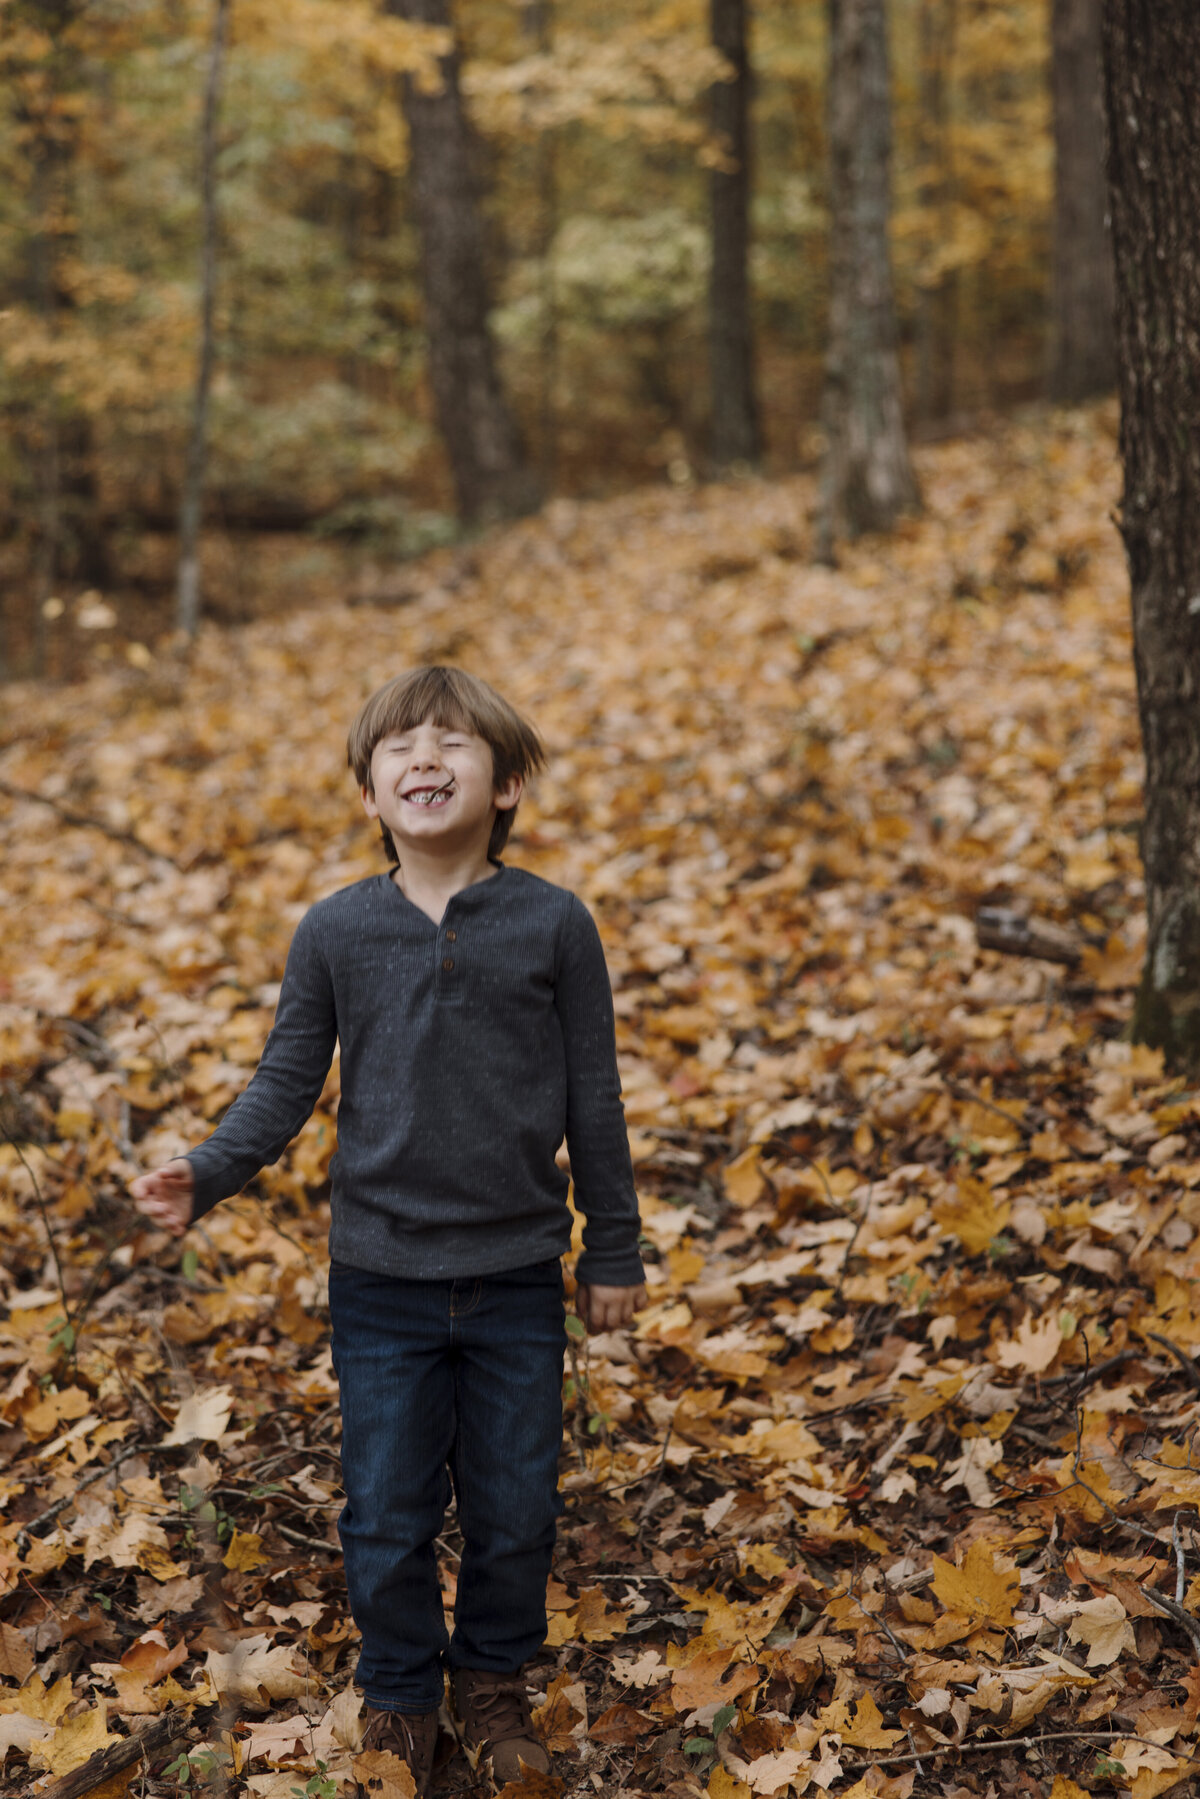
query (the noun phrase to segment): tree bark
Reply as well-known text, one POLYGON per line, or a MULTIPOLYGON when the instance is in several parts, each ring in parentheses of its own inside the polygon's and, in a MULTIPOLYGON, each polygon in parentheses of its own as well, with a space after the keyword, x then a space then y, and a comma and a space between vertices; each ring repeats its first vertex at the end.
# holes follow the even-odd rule
POLYGON ((1106 217, 1107 201, 1104 170, 1104 127, 1101 91, 1101 0, 1052 0, 1052 92, 1056 174, 1054 210, 1050 390, 1056 400, 1070 405, 1111 390, 1116 380, 1113 321, 1114 294, 1112 254, 1106 217))
POLYGON ((1116 328, 1124 483, 1121 526, 1130 572, 1136 677, 1146 773, 1141 849, 1146 878, 1148 933, 1146 960, 1132 1020, 1135 1039, 1162 1048, 1172 1069, 1200 1072, 1200 531, 1200 176, 1200 111, 1196 103, 1196 71, 1200 66, 1200 10, 1193 0, 1105 0, 1104 77, 1108 145, 1107 170, 1116 278, 1116 328))
POLYGON ((212 31, 203 110, 201 145, 202 224, 201 277, 201 336, 190 440, 180 508, 176 611, 176 627, 191 639, 198 628, 201 601, 198 550, 207 454, 207 422, 212 373, 215 359, 215 300, 217 269, 217 132, 225 52, 228 34, 230 0, 213 0, 212 31))
MULTIPOLYGON (((411 190, 422 250, 422 279, 431 382, 439 428, 447 450, 460 514, 467 521, 521 513, 539 503, 539 483, 528 462, 520 432, 502 390, 489 325, 489 289, 484 231, 473 161, 471 135, 461 96, 457 50, 440 62, 441 87, 426 93, 409 74, 401 78, 401 99, 410 139, 411 190)), ((386 0, 386 10, 394 16, 447 29, 452 27, 450 0, 386 0)))
MULTIPOLYGON (((949 146, 949 99, 956 21, 956 0, 921 0, 917 18, 919 68, 920 156, 924 171, 920 196, 935 246, 946 243, 952 231, 953 172, 949 146)), ((925 425, 944 420, 953 412, 959 280, 957 268, 940 268, 934 277, 918 286, 916 298, 916 414, 925 425)))
POLYGON ((748 268, 750 238, 751 164, 750 121, 752 79, 747 40, 748 0, 710 0, 711 42, 733 69, 733 79, 714 83, 711 92, 711 127, 725 163, 710 176, 711 262, 709 298, 712 459, 718 469, 737 464, 754 465, 762 452, 755 390, 753 345, 748 268))
POLYGON ((830 58, 828 85, 831 291, 825 401, 826 447, 823 474, 819 553, 828 561, 838 535, 888 530, 900 515, 919 506, 919 492, 909 459, 902 414, 895 311, 888 240, 890 140, 890 109, 884 0, 829 0, 830 58))

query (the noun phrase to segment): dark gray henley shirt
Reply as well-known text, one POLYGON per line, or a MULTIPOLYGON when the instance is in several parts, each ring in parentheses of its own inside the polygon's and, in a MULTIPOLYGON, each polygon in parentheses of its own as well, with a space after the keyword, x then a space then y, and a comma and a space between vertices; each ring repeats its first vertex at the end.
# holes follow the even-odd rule
POLYGON ((315 904, 300 921, 291 944, 274 1024, 255 1074, 210 1138, 191 1152, 197 1219, 279 1157, 313 1110, 340 1040, 341 1090, 332 1181, 330 1249, 333 1258, 360 1268, 414 1278, 453 1278, 500 1272, 559 1255, 569 1247, 568 1177, 554 1159, 566 1137, 576 1201, 586 1221, 577 1278, 591 1284, 632 1285, 641 1281, 638 1211, 617 1071, 611 990, 596 925, 578 897, 527 872, 499 864, 496 873, 453 896, 439 925, 402 894, 388 873, 364 879, 315 904))

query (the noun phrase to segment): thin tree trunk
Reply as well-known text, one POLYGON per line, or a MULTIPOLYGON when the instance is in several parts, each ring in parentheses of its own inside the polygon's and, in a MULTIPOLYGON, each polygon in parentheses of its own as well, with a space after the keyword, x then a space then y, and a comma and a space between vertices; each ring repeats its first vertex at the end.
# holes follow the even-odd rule
POLYGON ((217 132, 225 54, 228 36, 230 0, 213 0, 212 26, 201 135, 202 241, 200 274, 201 308, 200 348, 188 454, 180 506, 176 612, 177 629, 193 638, 199 625, 201 598, 198 551, 207 455, 207 427, 210 389, 215 356, 215 299, 217 272, 217 132))
MULTIPOLYGON (((555 255, 559 211, 556 132, 551 124, 544 124, 533 147, 537 198, 537 217, 534 253, 539 269, 539 408, 538 450, 542 478, 547 490, 553 486, 558 460, 558 427, 557 404, 559 349, 559 326, 555 255)), ((540 54, 548 56, 554 46, 554 0, 527 0, 524 15, 525 31, 540 54)))
MULTIPOLYGON (((949 150, 949 101, 955 25, 954 0, 921 0, 918 17, 919 69, 920 154, 924 172, 921 189, 921 201, 933 247, 947 244, 953 228, 951 208, 953 179, 949 150)), ((954 395, 958 270, 944 267, 918 288, 916 302, 916 414, 926 425, 948 418, 953 411, 954 395)))
POLYGON ((919 493, 909 458, 902 414, 895 311, 888 241, 890 138, 890 113, 884 0, 829 0, 830 56, 828 94, 830 162, 830 243, 831 289, 825 403, 826 442, 818 555, 829 561, 838 535, 888 530, 900 515, 919 506, 919 493))
POLYGON ((1052 0, 1052 85, 1056 168, 1053 247, 1050 390, 1056 400, 1073 404, 1112 389, 1116 379, 1113 322, 1114 297, 1112 255, 1106 218, 1107 198, 1104 171, 1104 129, 1101 93, 1101 0, 1052 0))
MULTIPOLYGON (((422 250, 422 279, 431 382, 439 427, 448 454, 460 515, 467 521, 527 511, 538 503, 540 485, 528 462, 518 426, 502 391, 489 324, 489 289, 484 231, 473 164, 471 136, 460 92, 458 54, 455 50, 441 60, 441 87, 427 93, 407 74, 401 80, 402 105, 409 132, 411 190, 422 250)), ((450 0, 385 0, 386 10, 395 17, 451 29, 450 0)))
POLYGON ((1105 0, 1104 75, 1108 146, 1107 170, 1116 278, 1116 330, 1124 472, 1122 528, 1130 573, 1136 674, 1146 776, 1141 849, 1146 881, 1148 932, 1146 960, 1132 1018, 1135 1039, 1162 1048, 1172 1069, 1200 1073, 1200 531, 1200 259, 1200 111, 1196 103, 1196 72, 1200 65, 1200 10, 1193 0, 1105 0))
POLYGON ((709 296, 712 457, 716 468, 757 463, 762 449, 755 391, 753 341, 748 270, 750 236, 751 166, 750 117, 752 78, 747 41, 748 0, 710 0, 711 42, 733 68, 733 79, 714 83, 711 92, 711 126, 725 163, 710 175, 711 268, 709 296))

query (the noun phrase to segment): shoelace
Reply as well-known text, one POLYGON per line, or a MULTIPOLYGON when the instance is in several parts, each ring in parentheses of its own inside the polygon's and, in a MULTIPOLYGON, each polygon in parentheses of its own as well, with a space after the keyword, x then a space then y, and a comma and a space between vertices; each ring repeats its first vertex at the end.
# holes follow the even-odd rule
POLYGON ((411 1764, 420 1752, 415 1729, 409 1717, 400 1713, 392 1713, 387 1716, 387 1723, 380 1724, 375 1733, 375 1742, 378 1747, 384 1747, 386 1738, 394 1733, 399 1739, 401 1757, 411 1764))
POLYGON ((509 1687, 496 1687, 484 1689, 476 1689, 472 1696, 472 1708, 476 1713, 484 1735, 489 1740, 501 1740, 529 1733, 530 1725, 520 1694, 509 1687))

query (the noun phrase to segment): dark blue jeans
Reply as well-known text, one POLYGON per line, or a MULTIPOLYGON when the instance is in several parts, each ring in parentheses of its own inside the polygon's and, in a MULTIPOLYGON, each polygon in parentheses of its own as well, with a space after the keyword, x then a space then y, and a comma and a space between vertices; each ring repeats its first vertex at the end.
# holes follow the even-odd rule
POLYGON ((557 1489, 564 1334, 561 1267, 556 1259, 502 1274, 452 1280, 413 1280, 372 1273, 335 1262, 329 1275, 334 1358, 343 1420, 342 1463, 346 1501, 339 1523, 351 1612, 363 1638, 357 1677, 370 1707, 411 1713, 433 1709, 442 1701, 442 1654, 450 1667, 514 1674, 543 1644, 546 1629, 545 1594, 560 1507, 557 1489), (451 1478, 464 1543, 451 1639, 445 1631, 435 1551, 451 1492, 451 1478))

